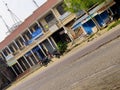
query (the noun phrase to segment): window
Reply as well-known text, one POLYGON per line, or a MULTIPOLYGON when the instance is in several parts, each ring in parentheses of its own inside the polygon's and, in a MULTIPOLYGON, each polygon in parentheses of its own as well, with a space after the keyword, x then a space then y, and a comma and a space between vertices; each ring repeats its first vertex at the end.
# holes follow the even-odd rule
POLYGON ((36 24, 35 26, 34 26, 35 31, 36 30, 40 27, 36 24))
POLYGON ((7 50, 3 50, 3 52, 5 55, 6 57, 8 55, 6 51, 7 50))
POLYGON ((48 23, 54 19, 54 15, 52 13, 48 14, 45 18, 46 22, 48 23))
POLYGON ((62 15, 67 11, 64 10, 63 3, 61 3, 58 7, 57 5, 57 9, 60 15, 62 15))

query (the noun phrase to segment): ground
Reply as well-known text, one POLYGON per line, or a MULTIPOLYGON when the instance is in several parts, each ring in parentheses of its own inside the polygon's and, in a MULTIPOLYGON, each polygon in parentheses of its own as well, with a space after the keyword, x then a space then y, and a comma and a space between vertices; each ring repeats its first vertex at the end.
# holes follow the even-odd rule
POLYGON ((119 27, 118 28, 117 26, 118 30, 116 33, 112 31, 112 34, 109 34, 109 36, 105 35, 105 37, 101 37, 100 39, 96 39, 91 42, 87 43, 87 45, 82 48, 78 47, 76 47, 70 51, 67 55, 62 57, 57 61, 55 61, 46 67, 42 68, 39 69, 35 72, 31 74, 27 77, 16 83, 15 83, 9 88, 7 90, 52 90, 120 90, 120 54, 119 56, 120 50, 120 37, 117 38, 109 41, 108 43, 108 40, 112 38, 112 37, 120 34, 119 27), (106 42, 107 41, 107 43, 106 43, 103 45, 102 41, 106 42), (99 46, 100 44, 100 48, 99 46))

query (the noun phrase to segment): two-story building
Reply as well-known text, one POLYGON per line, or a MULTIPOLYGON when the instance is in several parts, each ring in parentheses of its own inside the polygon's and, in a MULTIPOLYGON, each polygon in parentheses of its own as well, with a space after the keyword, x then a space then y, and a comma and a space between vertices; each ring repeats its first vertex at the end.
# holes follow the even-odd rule
POLYGON ((11 71, 17 76, 15 77, 19 76, 19 74, 23 73, 28 69, 37 64, 44 58, 48 55, 47 54, 46 52, 48 52, 52 54, 53 51, 57 49, 57 42, 61 41, 64 42, 68 42, 68 43, 72 41, 73 37, 68 29, 73 22, 76 15, 65 11, 64 10, 62 6, 63 2, 63 0, 49 0, 41 6, 35 11, 34 11, 32 15, 30 16, 20 25, 8 36, 0 43, 0 57, 5 59, 7 62, 7 63, 11 69, 11 71))
POLYGON ((81 10, 78 14, 78 18, 79 17, 72 26, 72 30, 74 30, 79 37, 84 31, 84 34, 89 34, 89 35, 93 33, 97 32, 98 29, 97 28, 95 24, 95 20, 96 22, 100 29, 101 28, 106 27, 109 22, 113 20, 112 17, 115 13, 113 12, 111 7, 114 5, 115 5, 115 1, 113 0, 106 0, 106 1, 102 3, 99 5, 97 5, 97 4, 92 7, 88 10, 89 15, 82 11, 81 10))
MULTIPOLYGON (((16 77, 23 73, 27 70, 33 66, 37 64, 48 55, 47 52, 51 53, 52 54, 54 50, 56 50, 58 46, 57 45, 58 42, 60 41, 69 43, 70 42, 75 38, 76 38, 76 31, 74 31, 80 27, 81 27, 79 34, 80 36, 82 32, 83 33, 86 34, 94 27, 93 22, 91 23, 90 19, 83 13, 84 15, 75 22, 76 14, 75 14, 68 12, 65 11, 62 5, 63 5, 63 0, 47 0, 47 2, 42 5, 20 25, 8 36, 0 43, 0 57, 6 60, 12 72, 13 72, 16 77), (90 26, 90 30, 88 30, 88 26, 90 26), (72 30, 71 28, 72 26, 72 30)), ((103 19, 105 16, 104 11, 106 13, 105 9, 99 6, 98 8, 97 6, 97 15, 96 13, 96 9, 92 9, 90 12, 95 16, 96 16, 96 19, 101 18, 103 14, 103 19), (98 11, 101 16, 101 17, 98 15, 98 11)), ((102 24, 102 21, 97 22, 101 24, 102 24)), ((110 3, 110 6, 114 5, 110 3)))

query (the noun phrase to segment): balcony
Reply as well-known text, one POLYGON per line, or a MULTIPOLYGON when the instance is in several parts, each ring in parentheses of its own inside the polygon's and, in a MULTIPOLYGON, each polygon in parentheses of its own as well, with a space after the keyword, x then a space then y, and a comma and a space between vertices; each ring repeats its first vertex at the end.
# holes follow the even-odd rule
POLYGON ((46 39, 51 35, 52 35, 52 32, 50 30, 48 31, 39 38, 35 40, 29 45, 27 46, 22 50, 21 51, 20 53, 16 54, 14 58, 17 60, 18 59, 23 56, 23 55, 31 50, 37 45, 44 41, 46 39))
POLYGON ((17 50, 14 52, 13 53, 14 56, 20 52, 20 50, 17 50))
POLYGON ((58 30, 60 28, 56 25, 58 24, 56 24, 52 25, 49 29, 51 33, 52 31, 52 33, 58 30))
POLYGON ((50 27, 58 22, 55 18, 48 23, 48 27, 50 27))
POLYGON ((5 58, 7 62, 8 66, 11 66, 15 64, 16 62, 17 64, 17 61, 12 54, 10 54, 6 57, 5 58))
POLYGON ((31 38, 27 43, 26 41, 26 45, 32 44, 31 43, 35 40, 39 38, 39 37, 43 35, 42 29, 41 28, 37 28, 36 31, 31 34, 31 38))
POLYGON ((59 20, 63 21, 61 20, 63 20, 71 14, 71 12, 66 12, 58 18, 60 19, 59 20))
POLYGON ((46 31, 50 30, 48 29, 59 22, 54 18, 54 19, 49 22, 45 25, 44 26, 44 30, 46 31))

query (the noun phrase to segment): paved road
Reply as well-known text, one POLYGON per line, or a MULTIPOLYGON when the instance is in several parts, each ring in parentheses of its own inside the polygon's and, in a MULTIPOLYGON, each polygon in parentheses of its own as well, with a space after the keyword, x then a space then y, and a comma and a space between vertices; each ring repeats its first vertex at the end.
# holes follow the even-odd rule
MULTIPOLYGON (((120 90, 120 38, 119 38, 112 41, 96 50, 88 54, 83 57, 79 58, 81 55, 82 54, 80 50, 77 49, 74 53, 70 54, 67 55, 69 56, 61 59, 64 59, 58 62, 58 63, 51 66, 40 73, 40 71, 37 71, 36 74, 32 75, 18 83, 9 88, 8 90, 120 90)), ((90 45, 87 49, 91 49, 90 45)), ((84 54, 84 49, 83 52, 84 54)))

